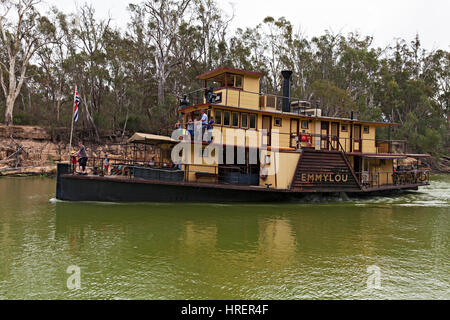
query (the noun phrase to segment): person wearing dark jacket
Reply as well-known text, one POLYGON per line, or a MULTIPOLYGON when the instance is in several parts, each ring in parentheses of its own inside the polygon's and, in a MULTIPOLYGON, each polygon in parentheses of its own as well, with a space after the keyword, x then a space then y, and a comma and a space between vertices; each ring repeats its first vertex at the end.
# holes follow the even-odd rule
POLYGON ((88 158, 87 155, 85 147, 82 142, 81 140, 78 142, 79 150, 77 153, 78 161, 81 172, 78 174, 87 175, 86 166, 88 158))

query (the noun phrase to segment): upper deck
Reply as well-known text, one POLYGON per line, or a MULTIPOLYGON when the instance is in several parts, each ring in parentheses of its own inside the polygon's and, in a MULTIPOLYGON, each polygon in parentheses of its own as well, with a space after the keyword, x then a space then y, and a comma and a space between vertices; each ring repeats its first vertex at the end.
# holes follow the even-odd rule
POLYGON ((215 141, 225 144, 226 134, 241 135, 246 136, 254 131, 266 130, 269 137, 267 143, 270 147, 272 143, 270 136, 276 135, 279 140, 279 147, 297 150, 303 147, 310 147, 322 150, 340 150, 348 153, 367 154, 381 154, 406 153, 406 144, 402 141, 376 140, 376 129, 382 127, 393 127, 399 124, 358 120, 352 114, 349 118, 324 116, 316 101, 310 101, 300 98, 292 97, 290 93, 291 83, 290 79, 291 73, 283 70, 283 95, 270 94, 261 92, 260 83, 264 74, 257 72, 228 68, 219 68, 200 75, 196 78, 204 82, 203 88, 185 95, 181 103, 179 112, 184 115, 185 126, 190 116, 194 119, 201 109, 207 110, 209 116, 215 120, 215 128, 219 128, 221 132, 221 141, 215 141))

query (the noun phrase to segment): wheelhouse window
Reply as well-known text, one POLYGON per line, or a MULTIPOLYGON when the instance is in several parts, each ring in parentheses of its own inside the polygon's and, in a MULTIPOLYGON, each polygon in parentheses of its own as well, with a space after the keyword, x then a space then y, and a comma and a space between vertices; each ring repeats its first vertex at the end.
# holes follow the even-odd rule
POLYGON ((241 127, 245 129, 248 128, 248 115, 246 113, 242 113, 244 114, 241 114, 241 127))
POLYGON ((301 123, 301 128, 304 129, 308 129, 309 125, 308 121, 307 120, 303 120, 301 123))
POLYGON ((222 111, 220 110, 215 110, 215 124, 220 125, 222 125, 222 111))
POLYGON ((234 86, 235 88, 239 88, 242 89, 243 87, 243 77, 239 75, 235 75, 234 78, 234 86))
POLYGON ((232 88, 243 89, 243 76, 234 74, 226 73, 224 73, 212 78, 208 80, 213 86, 213 88, 226 88, 224 87, 232 88))
POLYGON ((241 89, 243 88, 243 77, 240 75, 227 74, 227 86, 236 88, 241 89))
POLYGON ((239 113, 235 112, 233 112, 232 115, 232 126, 235 127, 239 127, 239 113))
POLYGON ((231 121, 230 117, 231 117, 230 111, 226 111, 224 112, 223 121, 223 125, 226 126, 230 126, 230 119, 231 121))
POLYGON ((364 134, 369 134, 369 126, 364 126, 363 130, 364 134))
POLYGON ((282 119, 280 118, 274 118, 274 126, 276 126, 281 127, 282 125, 282 119))
POLYGON ((255 114, 250 114, 249 117, 249 128, 252 129, 256 129, 256 119, 257 119, 255 114))
POLYGON ((344 124, 342 124, 341 127, 341 131, 344 132, 348 132, 348 125, 344 124))

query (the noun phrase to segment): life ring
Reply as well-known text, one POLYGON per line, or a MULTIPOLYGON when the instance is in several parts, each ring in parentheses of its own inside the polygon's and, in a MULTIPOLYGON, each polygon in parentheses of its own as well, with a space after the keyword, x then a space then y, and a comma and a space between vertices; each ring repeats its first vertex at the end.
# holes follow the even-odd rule
POLYGON ((422 182, 426 182, 424 181, 428 180, 428 174, 424 172, 422 172, 419 177, 419 181, 422 182))

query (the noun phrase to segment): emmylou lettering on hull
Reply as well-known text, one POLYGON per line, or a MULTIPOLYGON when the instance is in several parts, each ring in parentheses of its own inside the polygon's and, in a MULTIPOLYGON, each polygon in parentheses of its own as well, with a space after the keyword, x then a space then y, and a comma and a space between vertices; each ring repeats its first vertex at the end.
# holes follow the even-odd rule
POLYGON ((348 174, 309 174, 303 173, 301 176, 301 181, 304 182, 328 182, 326 181, 333 182, 344 182, 344 183, 348 181, 348 174))

